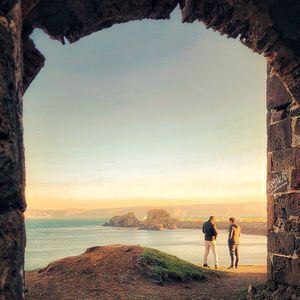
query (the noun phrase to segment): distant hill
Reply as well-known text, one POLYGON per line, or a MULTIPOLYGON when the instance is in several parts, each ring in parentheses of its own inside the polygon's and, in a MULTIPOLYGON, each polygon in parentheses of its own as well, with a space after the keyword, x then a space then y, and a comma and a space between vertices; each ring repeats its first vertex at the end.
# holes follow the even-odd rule
MULTIPOLYGON (((228 216, 256 218, 266 218, 266 203, 262 202, 249 202, 245 203, 228 203, 218 204, 218 203, 191 205, 160 206, 158 207, 164 209, 174 217, 182 219, 193 218, 206 218, 211 215, 221 218, 227 218, 228 216)), ((28 209, 26 212, 26 218, 110 218, 115 215, 120 215, 125 214, 129 211, 133 212, 139 219, 145 218, 149 209, 159 208, 156 206, 138 206, 134 207, 121 207, 113 208, 91 209, 70 209, 54 210, 28 209)))

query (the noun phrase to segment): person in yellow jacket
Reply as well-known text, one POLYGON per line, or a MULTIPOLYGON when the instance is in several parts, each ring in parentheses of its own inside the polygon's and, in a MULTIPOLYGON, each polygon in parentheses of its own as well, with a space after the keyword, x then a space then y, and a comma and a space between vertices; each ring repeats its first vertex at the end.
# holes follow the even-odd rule
POLYGON ((228 240, 229 254, 230 252, 231 263, 229 269, 238 268, 239 260, 240 254, 239 256, 240 236, 241 230, 240 226, 236 224, 236 221, 234 217, 230 217, 229 220, 230 223, 228 240))

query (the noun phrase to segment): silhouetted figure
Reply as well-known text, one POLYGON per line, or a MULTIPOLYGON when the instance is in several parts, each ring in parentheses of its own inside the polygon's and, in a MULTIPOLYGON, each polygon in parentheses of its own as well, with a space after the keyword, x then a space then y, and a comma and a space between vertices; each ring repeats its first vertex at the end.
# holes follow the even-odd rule
POLYGON ((204 256, 203 267, 207 267, 209 268, 207 261, 208 255, 211 248, 213 253, 215 263, 215 267, 217 270, 218 266, 218 254, 217 249, 216 240, 218 233, 217 228, 215 222, 216 218, 213 216, 211 216, 208 221, 203 224, 203 226, 202 230, 205 236, 205 249, 204 256))
POLYGON ((241 229, 239 228, 241 227, 236 224, 235 223, 235 219, 236 218, 233 217, 229 218, 230 225, 229 229, 228 244, 231 261, 231 265, 230 265, 229 269, 231 269, 235 267, 236 269, 238 268, 239 258, 240 235, 241 229))

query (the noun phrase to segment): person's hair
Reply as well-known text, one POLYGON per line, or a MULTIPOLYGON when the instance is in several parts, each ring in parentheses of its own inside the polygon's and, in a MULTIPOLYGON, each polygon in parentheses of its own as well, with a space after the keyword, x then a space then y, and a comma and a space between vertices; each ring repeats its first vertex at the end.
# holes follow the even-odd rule
POLYGON ((215 218, 215 216, 210 216, 209 220, 214 220, 215 218))
POLYGON ((230 222, 235 223, 235 218, 234 217, 230 217, 229 220, 230 222))

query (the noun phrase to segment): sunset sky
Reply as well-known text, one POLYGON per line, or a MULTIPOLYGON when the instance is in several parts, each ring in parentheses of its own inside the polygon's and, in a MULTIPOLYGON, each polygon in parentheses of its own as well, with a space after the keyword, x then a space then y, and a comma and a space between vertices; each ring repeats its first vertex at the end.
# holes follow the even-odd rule
POLYGON ((27 183, 26 192, 28 208, 88 208, 151 204, 179 204, 211 202, 248 201, 265 201, 265 150, 266 146, 265 119, 265 59, 253 53, 237 41, 232 40, 206 29, 200 23, 182 24, 177 10, 169 21, 141 21, 118 25, 87 37, 74 44, 64 46, 39 31, 32 33, 37 46, 46 57, 46 64, 25 95, 24 104, 27 183))

